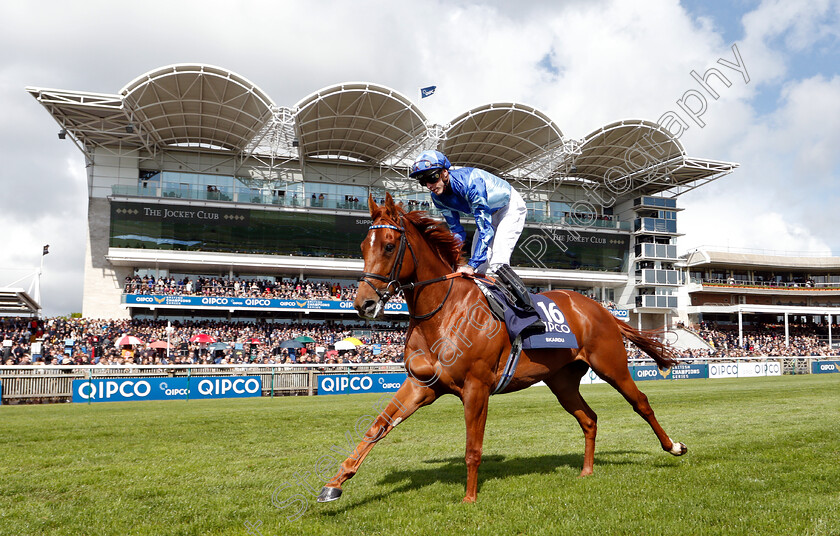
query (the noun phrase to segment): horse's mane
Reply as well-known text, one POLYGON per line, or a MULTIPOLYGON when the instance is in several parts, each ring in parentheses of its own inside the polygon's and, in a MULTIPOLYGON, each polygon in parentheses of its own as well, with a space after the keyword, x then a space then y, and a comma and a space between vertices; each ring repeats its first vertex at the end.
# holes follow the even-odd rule
MULTIPOLYGON (((452 234, 444 223, 430 217, 426 211, 416 211, 406 212, 401 204, 395 205, 398 215, 402 215, 409 222, 423 235, 429 245, 440 257, 444 262, 454 270, 459 265, 462 258, 462 242, 452 234)), ((385 207, 380 206, 374 219, 386 212, 385 207)))

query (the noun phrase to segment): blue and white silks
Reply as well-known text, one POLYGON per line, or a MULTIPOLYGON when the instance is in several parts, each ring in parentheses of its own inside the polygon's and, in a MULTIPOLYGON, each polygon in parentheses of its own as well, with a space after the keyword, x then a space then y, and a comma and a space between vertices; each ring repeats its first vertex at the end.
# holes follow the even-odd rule
POLYGON ((460 213, 473 215, 477 226, 477 239, 468 263, 473 269, 477 269, 488 260, 488 249, 496 232, 492 222, 492 215, 509 205, 513 189, 509 183, 498 177, 481 169, 467 167, 458 169, 449 169, 449 183, 453 193, 439 195, 432 193, 431 197, 434 204, 441 212, 453 234, 466 244, 466 233, 460 221, 460 213))

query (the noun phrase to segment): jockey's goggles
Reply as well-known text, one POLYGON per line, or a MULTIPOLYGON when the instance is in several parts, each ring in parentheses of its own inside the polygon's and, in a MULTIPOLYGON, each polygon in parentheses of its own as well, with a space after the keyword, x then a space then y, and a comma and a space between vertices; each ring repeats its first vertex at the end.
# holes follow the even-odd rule
POLYGON ((421 186, 429 184, 437 183, 443 170, 439 168, 435 169, 429 169, 422 172, 416 175, 415 178, 417 179, 421 186))

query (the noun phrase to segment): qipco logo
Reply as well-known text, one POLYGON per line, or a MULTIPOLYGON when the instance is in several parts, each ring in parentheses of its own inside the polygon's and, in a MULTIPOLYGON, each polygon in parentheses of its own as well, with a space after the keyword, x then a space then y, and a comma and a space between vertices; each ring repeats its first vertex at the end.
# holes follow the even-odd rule
POLYGON ((230 393, 241 395, 258 393, 260 389, 260 383, 256 378, 240 379, 220 378, 222 379, 204 379, 199 382, 197 388, 198 392, 204 396, 218 396, 230 393))
POLYGON ((98 382, 81 382, 77 390, 78 394, 82 399, 89 400, 107 400, 113 397, 127 399, 147 397, 151 391, 151 385, 146 380, 136 381, 115 381, 107 380, 98 382))
POLYGON ((166 396, 188 396, 191 391, 187 388, 171 388, 165 383, 161 383, 160 388, 166 396))

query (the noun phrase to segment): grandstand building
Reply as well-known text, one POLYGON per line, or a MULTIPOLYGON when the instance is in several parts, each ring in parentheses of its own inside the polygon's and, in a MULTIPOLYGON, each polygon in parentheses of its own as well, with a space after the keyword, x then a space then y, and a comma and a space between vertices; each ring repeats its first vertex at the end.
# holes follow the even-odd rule
POLYGON ((687 283, 682 290, 686 305, 680 309, 685 313, 684 320, 695 324, 703 321, 732 326, 737 325, 742 338, 744 328, 765 324, 784 325, 787 340, 791 324, 825 326, 829 344, 833 344, 839 334, 832 332, 832 324, 840 323, 840 257, 820 257, 796 255, 782 255, 772 252, 700 247, 685 254, 678 264, 687 283))
MULTIPOLYGON (((113 94, 34 88, 26 89, 59 123, 59 137, 75 144, 84 155, 88 179, 88 232, 82 315, 89 317, 263 319, 286 318, 356 318, 347 301, 328 300, 236 299, 229 297, 140 295, 125 291, 125 279, 135 276, 262 279, 297 278, 353 285, 362 269, 359 246, 369 227, 368 196, 381 200, 387 192, 410 208, 430 209, 427 190, 406 177, 408 167, 419 152, 433 147, 446 154, 455 166, 477 166, 510 180, 528 202, 528 222, 511 262, 527 283, 538 289, 572 288, 600 300, 614 302, 619 315, 640 327, 657 327, 675 317, 681 281, 676 248, 678 196, 733 171, 737 164, 690 157, 666 127, 643 119, 612 122, 580 138, 568 137, 546 113, 519 103, 493 103, 468 110, 442 125, 429 122, 418 104, 393 89, 371 83, 343 83, 318 90, 289 106, 276 104, 266 92, 233 71, 206 65, 172 65, 144 73, 113 94)), ((395 303, 390 318, 405 319, 405 307, 395 303)))

